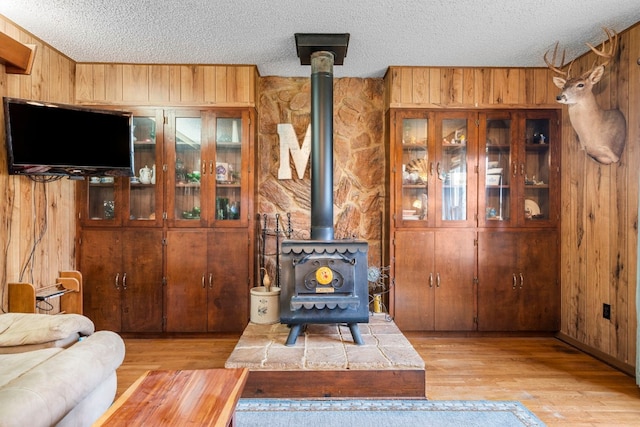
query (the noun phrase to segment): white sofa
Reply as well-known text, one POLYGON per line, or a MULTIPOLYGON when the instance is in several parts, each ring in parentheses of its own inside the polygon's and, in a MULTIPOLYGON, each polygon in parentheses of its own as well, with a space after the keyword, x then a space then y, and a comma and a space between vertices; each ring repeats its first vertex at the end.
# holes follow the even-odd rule
POLYGON ((123 362, 125 351, 124 342, 118 334, 108 331, 93 332, 93 324, 87 317, 71 314, 51 315, 7 313, 0 315, 0 386, 0 427, 77 426, 89 426, 104 413, 113 402, 117 388, 116 370, 123 362))

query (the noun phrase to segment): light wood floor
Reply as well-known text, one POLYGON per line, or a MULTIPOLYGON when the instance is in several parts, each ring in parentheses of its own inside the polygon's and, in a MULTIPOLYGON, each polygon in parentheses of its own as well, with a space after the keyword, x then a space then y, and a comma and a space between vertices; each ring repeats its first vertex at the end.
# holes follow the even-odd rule
MULTIPOLYGON (((426 387, 428 400, 518 400, 549 426, 640 426, 640 391, 633 378, 589 356, 554 338, 434 337, 408 332, 407 337, 426 362, 426 387)), ((152 369, 189 369, 222 368, 240 336, 225 335, 210 338, 148 339, 125 339, 126 347, 125 361, 118 371, 118 396, 145 371, 152 369)))

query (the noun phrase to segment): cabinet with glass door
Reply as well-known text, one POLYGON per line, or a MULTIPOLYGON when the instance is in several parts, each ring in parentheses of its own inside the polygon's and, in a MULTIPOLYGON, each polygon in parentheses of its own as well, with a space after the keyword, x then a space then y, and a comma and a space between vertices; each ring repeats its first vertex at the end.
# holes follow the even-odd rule
POLYGON ((132 177, 93 176, 81 183, 79 214, 81 224, 85 226, 115 227, 128 226, 154 227, 162 224, 163 190, 161 184, 162 170, 155 165, 162 165, 162 110, 150 109, 133 109, 131 133, 134 169, 132 177))
POLYGON ((398 145, 397 156, 399 160, 401 177, 395 183, 399 197, 398 210, 396 214, 396 223, 400 226, 424 226, 430 222, 430 214, 429 203, 431 178, 434 172, 433 160, 434 154, 433 148, 428 146, 428 135, 434 131, 431 115, 420 112, 408 112, 398 115, 397 122, 401 124, 398 128, 399 135, 396 139, 402 142, 398 145))
POLYGON ((479 198, 480 225, 488 227, 545 227, 554 226, 558 221, 559 161, 559 153, 557 117, 555 110, 483 113, 480 116, 480 145, 485 154, 479 163, 479 171, 485 196, 479 198))
POLYGON ((479 220, 481 225, 493 227, 512 225, 514 206, 514 202, 517 198, 517 191, 512 181, 516 172, 515 149, 511 146, 515 140, 515 124, 510 112, 500 112, 496 113, 480 113, 479 128, 481 150, 485 153, 480 159, 478 166, 479 174, 484 193, 478 200, 479 220))
MULTIPOLYGON (((560 190, 560 136, 557 110, 432 110, 405 109, 390 111, 391 189, 390 200, 390 279, 396 285, 389 297, 391 313, 405 329, 432 330, 473 330, 481 327, 485 330, 503 330, 485 314, 503 303, 492 296, 493 283, 504 271, 517 272, 518 286, 525 281, 536 284, 524 296, 523 300, 553 298, 548 307, 556 307, 560 296, 553 293, 557 286, 558 268, 552 263, 547 263, 545 257, 558 257, 557 239, 540 240, 544 254, 527 251, 526 243, 533 237, 558 235, 560 190), (493 247, 502 239, 516 242, 503 251, 515 249, 518 256, 511 260, 493 247), (449 291, 460 298, 458 311, 451 302, 445 302, 449 291), (474 319, 460 314, 473 312, 475 306, 482 315, 474 319), (456 286, 446 286, 449 273, 458 280, 456 286), (478 299, 478 287, 484 291, 478 299), (494 268, 498 260, 501 269, 494 268), (477 254, 481 247, 482 257, 477 254)), ((557 323, 556 310, 537 305, 527 314, 534 320, 549 313, 550 324, 540 325, 541 330, 553 329, 557 323)), ((515 329, 531 330, 531 324, 516 324, 515 329)))
POLYGON ((517 225, 527 227, 545 227, 554 226, 559 223, 560 165, 559 161, 560 151, 559 119, 555 110, 522 112, 519 121, 519 140, 522 141, 518 154, 520 161, 517 179, 522 187, 521 195, 518 201, 519 220, 517 225))
POLYGON ((401 179, 396 180, 396 193, 399 197, 395 215, 397 227, 463 227, 475 224, 475 190, 476 176, 474 167, 469 163, 475 161, 476 151, 476 132, 472 114, 464 112, 437 113, 418 111, 402 111, 396 113, 395 123, 399 125, 396 130, 397 154, 396 170, 401 170, 401 179))
POLYGON ((249 187, 247 169, 249 163, 248 155, 250 112, 246 110, 177 110, 169 113, 169 142, 166 147, 168 191, 168 225, 178 227, 209 226, 246 226, 248 222, 249 198, 247 194, 249 187))

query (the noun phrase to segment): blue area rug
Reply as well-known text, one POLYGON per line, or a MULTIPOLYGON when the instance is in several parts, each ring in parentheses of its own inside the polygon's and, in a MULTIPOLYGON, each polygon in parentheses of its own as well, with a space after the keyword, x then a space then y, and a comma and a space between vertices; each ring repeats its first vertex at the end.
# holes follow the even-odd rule
POLYGON ((240 399, 236 409, 236 427, 258 426, 263 427, 317 426, 328 427, 385 426, 403 427, 434 426, 478 427, 497 426, 513 427, 530 426, 544 426, 545 424, 519 402, 513 401, 448 401, 367 399, 363 400, 319 400, 261 399, 240 399))

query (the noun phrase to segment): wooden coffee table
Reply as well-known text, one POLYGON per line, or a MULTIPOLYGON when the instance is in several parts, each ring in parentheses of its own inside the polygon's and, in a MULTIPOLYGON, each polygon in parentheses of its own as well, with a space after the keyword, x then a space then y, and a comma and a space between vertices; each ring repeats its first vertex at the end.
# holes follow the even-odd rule
POLYGON ((235 407, 246 383, 249 371, 245 368, 232 369, 178 370, 148 371, 132 384, 96 422, 93 426, 218 426, 225 427, 233 425, 235 407))

